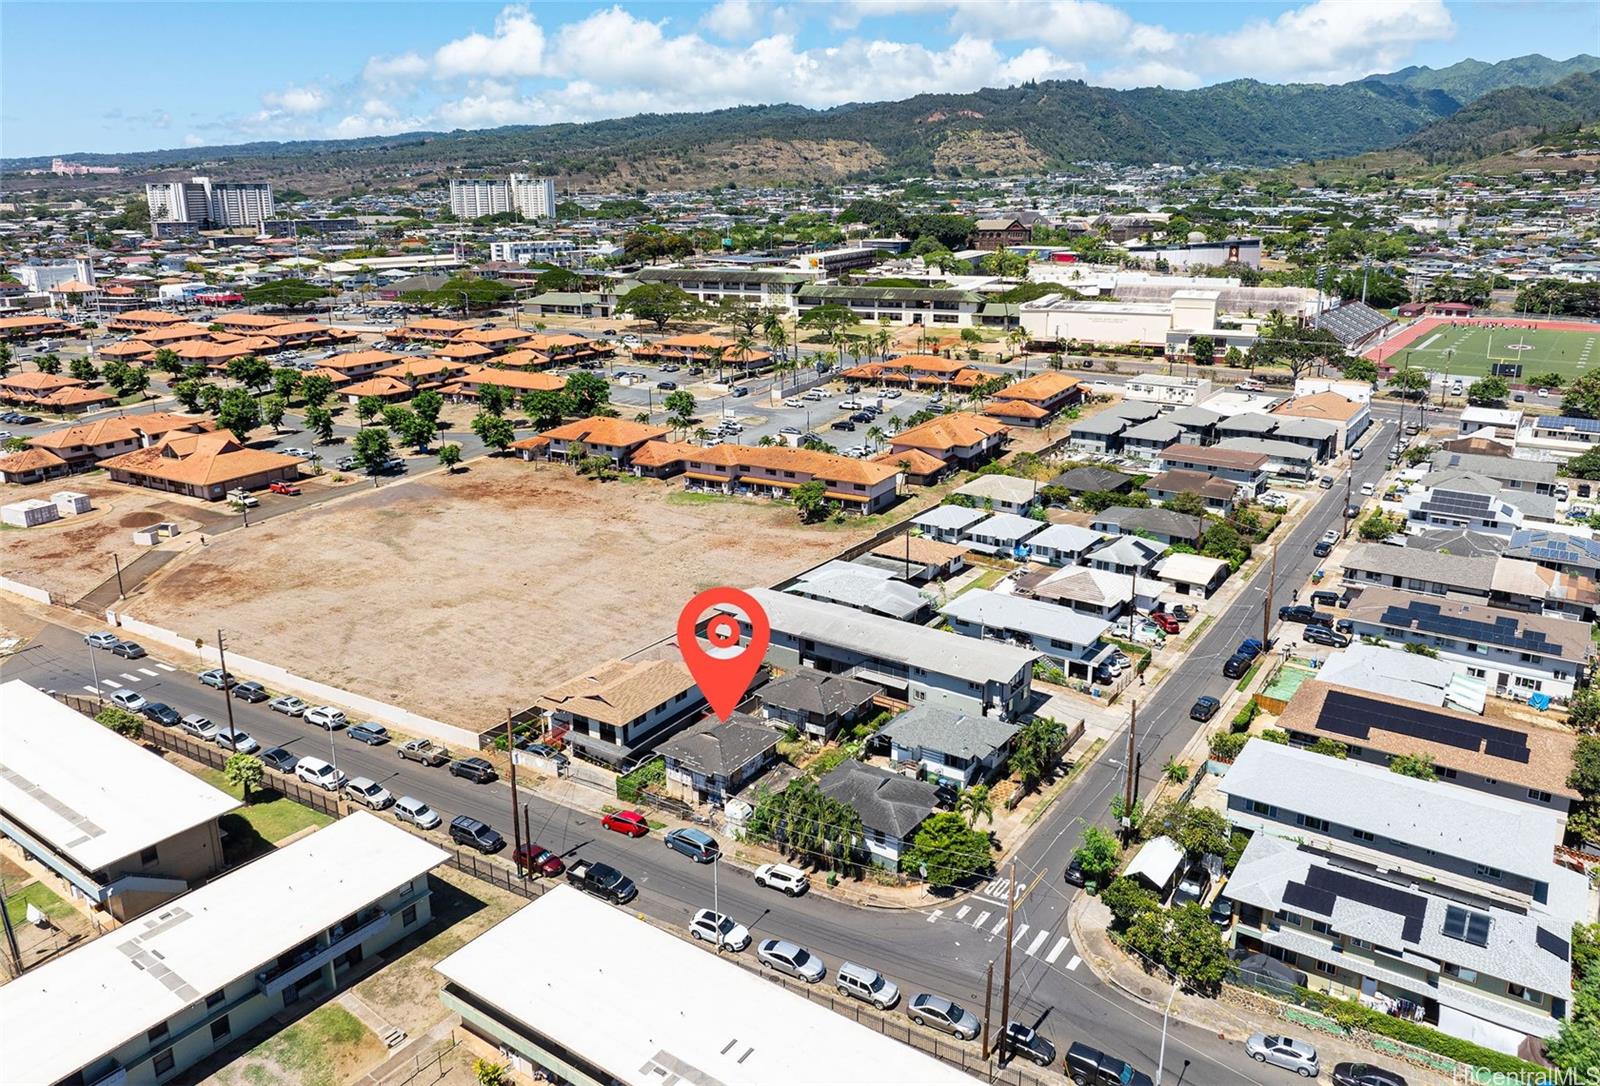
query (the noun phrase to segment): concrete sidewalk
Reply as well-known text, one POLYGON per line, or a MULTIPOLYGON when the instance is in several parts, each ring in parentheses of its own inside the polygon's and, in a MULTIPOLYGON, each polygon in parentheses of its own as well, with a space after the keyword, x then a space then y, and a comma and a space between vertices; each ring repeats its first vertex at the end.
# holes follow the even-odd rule
POLYGON ((1208 998, 1180 990, 1173 997, 1171 983, 1164 973, 1147 972, 1136 960, 1115 944, 1107 930, 1112 914, 1097 897, 1079 891, 1069 905, 1068 924, 1074 947, 1097 979, 1161 1015, 1171 995, 1171 1016, 1241 1046, 1253 1032, 1282 1032, 1308 1040, 1315 1045, 1324 1069, 1344 1061, 1369 1062, 1401 1070, 1410 1086, 1447 1086, 1460 1080, 1376 1053, 1349 1038, 1331 1036, 1282 1019, 1275 1010, 1282 1005, 1264 996, 1250 1000, 1259 1006, 1247 1006, 1227 998, 1208 998))

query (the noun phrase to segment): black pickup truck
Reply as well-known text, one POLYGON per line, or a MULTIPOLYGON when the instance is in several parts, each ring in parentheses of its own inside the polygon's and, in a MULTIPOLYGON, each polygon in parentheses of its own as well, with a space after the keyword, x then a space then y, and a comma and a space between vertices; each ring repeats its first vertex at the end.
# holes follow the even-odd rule
POLYGON ((637 888, 631 879, 608 865, 578 859, 573 862, 567 871, 567 880, 580 889, 618 905, 627 904, 637 896, 637 888))

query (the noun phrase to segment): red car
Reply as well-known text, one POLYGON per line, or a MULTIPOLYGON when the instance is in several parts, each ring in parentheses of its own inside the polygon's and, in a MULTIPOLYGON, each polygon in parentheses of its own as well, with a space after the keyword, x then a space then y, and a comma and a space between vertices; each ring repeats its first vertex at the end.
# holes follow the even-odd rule
POLYGON ((565 870, 565 865, 558 855, 536 843, 514 852, 514 862, 534 873, 548 877, 560 876, 565 870))
POLYGON ((1150 616, 1152 621, 1166 634, 1172 635, 1180 632, 1180 625, 1171 615, 1165 612, 1155 612, 1150 616))
POLYGON ((638 811, 624 810, 605 815, 600 822, 604 828, 636 838, 646 835, 649 831, 648 821, 638 811))
POLYGON ((274 482, 269 485, 269 490, 273 493, 285 495, 298 495, 302 493, 301 488, 296 485, 285 482, 274 482))

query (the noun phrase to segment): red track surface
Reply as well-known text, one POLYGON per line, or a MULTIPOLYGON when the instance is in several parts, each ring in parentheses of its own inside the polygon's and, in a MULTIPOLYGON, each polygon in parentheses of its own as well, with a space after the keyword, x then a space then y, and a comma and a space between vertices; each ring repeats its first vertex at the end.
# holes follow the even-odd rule
POLYGON ((1502 328, 1523 328, 1533 330, 1550 330, 1584 332, 1600 334, 1600 323, 1580 321, 1544 320, 1500 317, 1451 317, 1427 316, 1380 344, 1363 353, 1363 357, 1375 362, 1383 362, 1442 326, 1469 325, 1495 325, 1502 328))

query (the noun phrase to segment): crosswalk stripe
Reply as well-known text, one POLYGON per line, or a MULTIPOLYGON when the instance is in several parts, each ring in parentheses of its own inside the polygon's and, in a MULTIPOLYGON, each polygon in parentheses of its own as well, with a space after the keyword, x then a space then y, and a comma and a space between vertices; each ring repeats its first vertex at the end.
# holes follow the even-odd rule
POLYGON ((991 911, 983 911, 973 923, 973 926, 981 928, 992 915, 991 911))
POLYGON ((1045 959, 1048 964, 1054 964, 1069 943, 1069 937, 1062 936, 1047 955, 1045 959))
POLYGON ((993 935, 999 935, 1002 930, 1004 930, 1006 923, 1005 917, 1002 916, 989 931, 993 935))
POLYGON ((961 920, 965 918, 967 914, 971 911, 971 907, 967 905, 963 905, 956 913, 956 919, 961 920))
POLYGON ((1041 946, 1049 937, 1049 931, 1041 930, 1036 933, 1035 937, 1027 948, 1025 953, 1031 956, 1035 955, 1041 946))
POLYGON ((1018 945, 1029 930, 1029 925, 1023 923, 1016 931, 1012 940, 1012 946, 1018 945))
POLYGON ((108 678, 100 680, 101 684, 114 689, 119 688, 124 685, 111 679, 108 678))
POLYGON ((128 673, 121 673, 120 677, 132 683, 137 683, 142 681, 139 677, 128 673))
POLYGON ((172 672, 177 669, 173 666, 162 663, 156 663, 155 667, 167 672, 172 672))
POLYGON ((148 668, 138 668, 140 673, 148 677, 158 677, 157 672, 148 668))
POLYGON ((93 694, 98 694, 101 692, 97 687, 86 684, 84 684, 82 688, 86 691, 93 694))
POLYGON ((1081 957, 1074 955, 1067 964, 1066 969, 1070 972, 1075 971, 1081 963, 1081 957))
POLYGON ((927 917, 927 922, 932 923, 937 921, 942 914, 943 910, 941 909, 934 909, 927 917))

